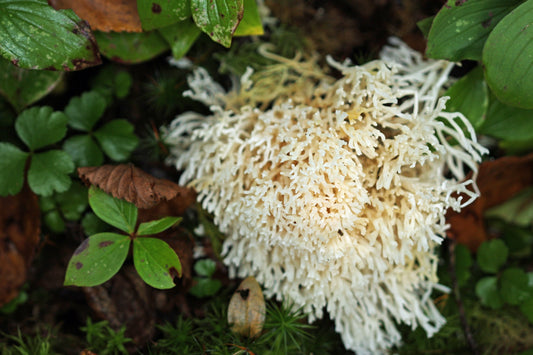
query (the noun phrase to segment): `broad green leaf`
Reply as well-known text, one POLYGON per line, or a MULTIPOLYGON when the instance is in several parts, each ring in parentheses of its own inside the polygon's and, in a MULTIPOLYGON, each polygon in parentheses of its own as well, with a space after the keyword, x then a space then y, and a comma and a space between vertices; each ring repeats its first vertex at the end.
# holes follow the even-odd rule
POLYGON ((179 21, 180 20, 177 15, 177 11, 181 8, 183 0, 137 0, 137 7, 143 30, 147 31, 171 25, 179 21))
POLYGON ((79 220, 82 214, 86 209, 88 205, 87 188, 79 183, 74 182, 66 192, 60 193, 54 196, 64 218, 68 220, 75 221, 79 220))
POLYGON ((221 288, 222 284, 220 280, 205 278, 193 278, 195 284, 189 289, 189 293, 196 297, 201 298, 212 296, 216 294, 220 288, 221 288))
POLYGON ((427 39, 430 30, 434 20, 435 16, 431 16, 417 22, 416 24, 419 29, 422 33, 425 39, 426 38, 427 39))
POLYGON ((191 15, 191 5, 190 0, 181 0, 176 8, 175 13, 177 16, 179 21, 182 21, 187 19, 192 16, 191 15))
POLYGON ((194 21, 199 27, 215 41, 226 47, 230 47, 233 35, 238 25, 242 18, 244 10, 243 0, 191 0, 191 10, 194 21))
POLYGON ((109 229, 109 225, 104 222, 93 213, 89 212, 90 213, 86 213, 82 219, 81 223, 83 230, 86 235, 91 235, 99 233, 107 232, 109 229))
POLYGON ((159 233, 164 231, 170 228, 176 224, 181 221, 181 217, 165 217, 158 220, 147 222, 141 223, 137 230, 137 235, 141 236, 142 235, 151 235, 159 233))
POLYGON ((480 133, 492 136, 496 138, 514 141, 533 139, 533 110, 528 110, 510 106, 504 104, 493 97, 491 97, 485 121, 479 129, 480 133))
POLYGON ((101 63, 98 51, 98 47, 86 22, 82 20, 71 10, 55 10, 44 0, 0 0, 0 54, 19 67, 34 69, 78 70, 101 63))
POLYGON ((113 101, 113 96, 120 99, 125 98, 129 93, 133 80, 131 74, 127 71, 113 64, 110 64, 103 67, 93 79, 91 80, 92 90, 98 93, 105 98, 108 104, 113 101))
POLYGON ((89 287, 98 285, 107 281, 118 272, 127 257, 131 240, 128 236, 111 233, 100 233, 92 236, 86 239, 75 251, 68 264, 65 278, 64 285, 69 285, 89 287))
POLYGON ((188 19, 177 23, 176 24, 159 29, 159 32, 164 39, 168 42, 171 47, 173 57, 177 59, 182 58, 189 50, 201 33, 201 31, 192 20, 188 19))
POLYGON ((69 154, 77 167, 92 166, 98 166, 102 164, 104 160, 104 157, 101 149, 90 135, 83 134, 85 135, 76 135, 69 138, 63 143, 63 150, 69 154))
POLYGON ((59 212, 56 209, 45 214, 43 219, 45 224, 52 232, 56 233, 60 233, 64 232, 65 228, 65 223, 59 212))
POLYGON ((87 132, 91 131, 95 124, 102 116, 106 108, 106 99, 95 91, 85 92, 85 93, 78 97, 73 97, 69 102, 64 111, 68 118, 68 125, 75 129, 87 132))
POLYGON ((476 294, 480 300, 482 304, 494 309, 498 309, 502 307, 503 302, 498 291, 498 279, 495 277, 484 277, 477 282, 475 290, 476 294))
POLYGON ((52 150, 45 152, 36 154, 32 156, 31 163, 28 173, 28 182, 30 187, 37 195, 48 196, 54 192, 63 192, 69 189, 71 182, 69 174, 73 172, 75 167, 69 155, 63 151, 57 150, 52 150))
POLYGON ((134 265, 141 278, 149 285, 155 288, 162 289, 172 288, 176 285, 173 280, 175 276, 181 276, 181 264, 177 255, 171 247, 165 242, 156 238, 140 237, 133 240, 133 251, 134 265))
POLYGON ((0 58, 0 94, 5 97, 18 113, 27 106, 37 101, 52 91, 62 78, 62 72, 56 71, 33 70, 23 69, 16 66, 5 59, 0 58))
POLYGON ((124 98, 129 94, 133 81, 131 74, 123 70, 115 72, 114 82, 114 92, 116 97, 120 99, 124 98))
POLYGON ((477 253, 477 261, 479 266, 484 272, 491 273, 497 273, 507 260, 508 254, 508 248, 502 240, 498 239, 494 239, 492 240, 486 241, 479 246, 477 253))
POLYGON ((485 69, 485 76, 488 84, 497 98, 505 104, 526 109, 533 109, 533 0, 527 0, 521 5, 517 7, 509 14, 499 22, 489 36, 483 50, 483 62, 485 69))
POLYGON ((42 107, 32 107, 22 112, 17 118, 15 125, 17 133, 23 142, 33 151, 46 146, 57 142, 63 138, 67 131, 67 116, 63 113, 58 111, 54 112, 52 108, 47 105, 42 107))
POLYGON ((444 59, 452 61, 458 61, 466 59, 477 60, 481 60, 483 47, 488 36, 498 22, 523 0, 474 0, 464 1, 448 0, 447 2, 437 14, 433 22, 429 33, 426 54, 429 58, 444 59))
POLYGON ((474 127, 478 128, 483 122, 489 103, 488 91, 481 66, 478 66, 456 82, 449 88, 443 96, 451 96, 446 105, 446 111, 451 112, 459 112, 463 113, 474 127))
POLYGON ((137 207, 132 203, 110 196, 100 189, 92 185, 89 190, 89 203, 95 214, 101 219, 107 223, 129 234, 134 232, 136 224, 138 212, 137 207))
POLYGON ((499 141, 499 146, 505 151, 507 155, 520 155, 528 152, 533 151, 533 131, 531 137, 521 140, 514 140, 510 139, 506 140, 499 141))
POLYGON ((112 159, 116 161, 123 161, 127 160, 132 152, 136 147, 138 143, 138 139, 134 132, 134 126, 126 120, 122 119, 118 119, 109 122, 94 132, 94 136, 99 142, 104 153, 112 159))
POLYGON ((0 142, 0 196, 15 195, 21 190, 24 182, 24 170, 27 159, 29 155, 28 153, 22 151, 12 144, 0 142))
POLYGON ((201 276, 207 277, 211 277, 214 273, 216 269, 216 262, 210 259, 201 259, 196 262, 194 266, 194 269, 197 274, 201 276))
POLYGON ((143 62, 151 59, 161 54, 169 49, 167 42, 159 35, 157 31, 139 33, 115 32, 111 33, 95 32, 95 37, 97 40, 101 53, 108 58, 119 63, 132 64, 143 62))
POLYGON ((261 18, 259 13, 256 0, 243 0, 244 10, 242 19, 238 25, 234 33, 234 36, 241 36, 260 35, 264 35, 264 30, 262 24, 261 18))
POLYGON ((528 280, 528 276, 522 269, 516 268, 509 268, 504 270, 500 278, 500 293, 502 300, 503 300, 512 305, 518 305, 525 300, 533 295, 529 292, 528 280))
POLYGON ((526 316, 531 324, 533 324, 533 296, 531 296, 521 304, 520 307, 521 312, 526 316))
POLYGON ((472 265, 472 258, 468 249, 463 245, 457 244, 455 248, 455 269, 458 285, 462 286, 466 285, 471 275, 470 269, 472 265))

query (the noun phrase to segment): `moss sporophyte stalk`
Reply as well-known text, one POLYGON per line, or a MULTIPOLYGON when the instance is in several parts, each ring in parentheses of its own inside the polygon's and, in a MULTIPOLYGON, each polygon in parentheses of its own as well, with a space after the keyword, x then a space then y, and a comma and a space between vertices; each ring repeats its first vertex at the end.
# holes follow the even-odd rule
MULTIPOLYGON (((360 66, 327 61, 343 75, 337 81, 312 61, 278 58, 279 62, 258 73, 247 72, 241 79, 241 86, 227 93, 199 67, 191 77, 189 96, 209 105, 213 114, 206 116, 192 112, 181 114, 165 131, 165 140, 171 147, 171 163, 183 171, 180 182, 196 188, 201 205, 214 216, 214 221, 226 236, 223 247, 223 257, 232 277, 253 275, 263 287, 266 296, 289 301, 309 314, 310 321, 323 317, 324 310, 328 312, 346 347, 360 354, 379 354, 401 342, 398 323, 422 327, 430 337, 445 323, 431 297, 433 291, 446 292, 446 288, 438 284, 436 249, 446 232, 445 213, 450 208, 457 211, 477 197, 474 180, 463 181, 467 169, 475 171, 485 149, 478 144, 472 127, 461 113, 444 112, 447 98, 440 97, 453 64, 445 61, 426 60, 396 39, 391 39, 391 46, 384 48, 379 59, 360 66), (469 201, 460 200, 457 193, 465 193, 469 201)), ((264 55, 276 57, 263 48, 264 55)))

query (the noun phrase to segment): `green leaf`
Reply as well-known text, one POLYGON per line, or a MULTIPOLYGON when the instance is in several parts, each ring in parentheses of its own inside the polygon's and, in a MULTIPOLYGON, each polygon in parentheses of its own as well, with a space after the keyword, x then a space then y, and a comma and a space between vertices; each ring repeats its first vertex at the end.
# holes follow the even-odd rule
POLYGON ((138 143, 138 139, 134 133, 133 134, 134 129, 133 125, 126 120, 122 119, 118 119, 109 122, 96 131, 94 132, 94 136, 100 144, 105 154, 115 161, 123 161, 127 160, 132 152, 136 147, 138 143))
POLYGON ((66 273, 64 285, 71 285, 89 287, 98 285, 107 281, 118 272, 127 257, 131 240, 128 236, 111 233, 100 233, 92 236, 86 239, 75 251, 69 262, 66 273))
POLYGON ((98 51, 98 47, 86 22, 82 21, 72 10, 64 10, 56 11, 44 0, 0 0, 0 54, 19 67, 33 69, 78 70, 101 63, 98 51))
POLYGON ((485 211, 485 217, 497 218, 517 226, 527 227, 533 225, 533 188, 532 187, 524 189, 502 204, 485 211))
POLYGON ((191 0, 191 10, 194 21, 199 27, 215 41, 226 47, 230 47, 231 43, 232 37, 237 27, 243 16, 244 8, 243 0, 191 0))
POLYGON ((79 183, 72 183, 69 189, 63 193, 59 193, 55 195, 55 199, 58 204, 62 214, 66 220, 76 221, 80 219, 82 214, 86 209, 88 205, 87 188, 79 183))
POLYGON ((444 59, 452 61, 458 61, 466 59, 477 60, 481 60, 483 46, 489 34, 500 20, 512 10, 516 6, 524 0, 476 0, 464 1, 448 0, 435 17, 429 33, 426 54, 429 58, 444 59))
POLYGON ((134 232, 136 224, 138 212, 137 207, 132 203, 110 196, 100 189, 92 185, 89 190, 89 203, 95 214, 101 219, 107 223, 129 234, 134 232))
POLYGON ((179 21, 182 21, 187 19, 192 16, 191 15, 191 5, 190 0, 184 0, 180 1, 175 11, 179 21))
POLYGON ((264 30, 262 24, 261 18, 258 9, 256 0, 244 0, 244 10, 242 19, 234 33, 234 36, 241 36, 260 35, 264 35, 264 30))
POLYGON ((30 187, 35 193, 44 196, 50 196, 54 191, 61 192, 67 191, 71 184, 71 180, 69 174, 73 172, 75 167, 69 155, 63 151, 57 150, 52 150, 42 153, 36 154, 32 157, 30 167, 28 173, 28 183, 30 187))
POLYGON ((105 232, 109 230, 109 225, 104 222, 93 213, 91 212, 85 214, 81 222, 83 230, 86 235, 91 235, 105 232))
POLYGON ((114 91, 116 97, 120 99, 125 98, 129 94, 133 81, 132 76, 127 71, 121 70, 116 72, 113 83, 114 91))
POLYGON ((508 248, 502 240, 498 239, 494 239, 492 240, 486 241, 479 246, 477 253, 477 261, 479 266, 484 272, 491 273, 497 273, 507 260, 508 254, 508 248))
POLYGON ((480 127, 483 122, 489 103, 488 91, 481 66, 478 66, 456 82, 446 92, 443 96, 450 96, 450 100, 446 102, 446 111, 451 112, 460 112, 464 114, 470 122, 476 129, 480 127))
POLYGON ((49 212, 44 215, 44 222, 45 224, 52 232, 56 233, 60 233, 64 232, 65 228, 65 223, 59 212, 56 210, 52 210, 54 211, 49 212))
POLYGON ((216 269, 216 262, 210 259, 201 259, 196 262, 194 266, 194 269, 197 274, 201 276, 207 277, 211 277, 214 273, 216 269))
POLYGON ((103 152, 91 136, 87 135, 76 135, 66 139, 63 145, 63 150, 69 154, 76 166, 80 167, 87 166, 98 166, 102 164, 104 160, 103 152))
POLYGON ((101 53, 108 58, 114 61, 127 64, 133 64, 143 62, 152 59, 168 50, 168 45, 164 39, 155 31, 151 32, 136 33, 118 32, 112 32, 108 33, 100 32, 95 32, 95 37, 97 40, 101 53))
POLYGON ((533 114, 533 110, 528 110, 510 106, 504 104, 495 98, 491 98, 485 121, 479 129, 480 133, 492 136, 496 138, 514 141, 519 140, 527 140, 533 138, 533 114))
POLYGON ((91 131, 95 124, 102 116, 106 108, 106 102, 105 98, 96 92, 90 91, 91 92, 86 92, 79 97, 73 97, 69 102, 64 111, 68 118, 68 125, 75 129, 87 132, 91 131))
POLYGON ((55 88, 62 78, 62 72, 54 71, 41 71, 18 68, 7 60, 0 58, 0 94, 5 97, 18 113, 24 108, 42 98, 55 88))
POLYGON ((98 92, 102 97, 106 98, 108 104, 112 102, 112 95, 120 99, 124 98, 129 94, 133 80, 131 74, 127 71, 113 64, 110 64, 103 67, 91 81, 93 91, 98 92))
POLYGON ((176 23, 176 24, 159 29, 159 32, 164 39, 168 42, 171 47, 173 57, 177 59, 182 58, 189 50, 201 33, 201 31, 192 20, 187 20, 176 23))
POLYGON ((512 305, 518 305, 525 300, 531 296, 529 289, 528 281, 528 276, 522 269, 516 268, 508 268, 501 273, 500 282, 501 283, 500 290, 500 294, 503 300, 512 305))
POLYGON ((24 170, 29 154, 20 150, 20 149, 13 145, 8 143, 4 143, 0 142, 0 166, 0 196, 15 195, 21 190, 24 182, 24 170))
POLYGON ((155 288, 162 289, 166 289, 175 287, 174 276, 181 276, 181 264, 177 255, 171 247, 165 241, 155 238, 140 237, 142 238, 135 238, 133 242, 133 250, 134 266, 141 277, 146 283, 155 288))
POLYGON ((531 324, 533 324, 533 296, 531 296, 520 305, 520 309, 522 313, 526 316, 531 324))
POLYGON ((498 23, 489 36, 483 50, 483 62, 485 69, 485 76, 488 84, 498 99, 506 104, 526 109, 533 109, 533 0, 528 0, 516 8, 498 23))
POLYGON ((196 283, 189 289, 189 293, 190 293, 196 297, 201 298, 212 296, 216 294, 222 285, 221 281, 215 279, 203 278, 192 278, 196 283))
POLYGON ((158 220, 147 222, 141 223, 137 230, 137 235, 141 236, 142 235, 151 235, 159 233, 164 231, 170 228, 180 222, 182 218, 180 217, 165 217, 158 220))
POLYGON ((463 245, 457 244, 455 248, 455 269, 458 285, 462 286, 466 285, 471 276, 470 269, 472 265, 472 258, 468 249, 463 245))
POLYGON ((17 133, 23 142, 33 151, 46 146, 57 142, 63 138, 67 131, 67 116, 63 113, 58 111, 54 112, 52 108, 47 105, 42 107, 32 107, 22 112, 17 118, 15 125, 17 133))
POLYGON ((503 302, 498 291, 498 279, 495 277, 484 277, 477 282, 475 291, 482 304, 487 306, 493 309, 497 309, 502 308, 503 302))
POLYGON ((425 39, 426 38, 427 39, 430 30, 432 25, 435 18, 435 16, 431 16, 417 22, 416 24, 422 33, 425 39))
POLYGON ((181 8, 183 0, 137 0, 137 7, 143 30, 148 31, 173 24, 179 21, 177 14, 177 11, 181 8))

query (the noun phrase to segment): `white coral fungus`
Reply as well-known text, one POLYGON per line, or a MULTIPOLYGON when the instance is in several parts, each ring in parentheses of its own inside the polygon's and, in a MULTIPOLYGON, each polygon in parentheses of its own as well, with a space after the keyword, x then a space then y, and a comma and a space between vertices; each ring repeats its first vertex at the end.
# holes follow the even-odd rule
POLYGON ((448 207, 458 211, 465 202, 454 197, 456 192, 467 193, 471 200, 476 197, 474 181, 462 182, 465 166, 475 171, 484 149, 477 143, 473 129, 462 114, 444 112, 446 99, 438 97, 453 65, 444 61, 427 61, 396 39, 392 47, 385 47, 380 59, 361 66, 329 62, 344 75, 338 81, 326 75, 312 63, 280 59, 281 63, 251 77, 249 71, 243 78, 240 90, 226 93, 199 68, 191 79, 189 95, 210 105, 212 115, 207 117, 194 113, 186 113, 177 118, 166 132, 166 140, 172 147, 173 162, 183 171, 180 183, 188 183, 196 189, 203 207, 214 215, 214 221, 227 237, 223 246, 224 261, 233 276, 254 276, 263 285, 266 295, 289 300, 310 314, 310 320, 323 317, 324 308, 334 321, 346 347, 360 354, 381 353, 401 341, 397 325, 404 322, 414 328, 421 325, 430 337, 444 322, 430 296, 435 288, 442 290, 436 276, 437 258, 434 252, 446 230, 445 213, 448 207), (466 127, 466 136, 460 126, 466 127))

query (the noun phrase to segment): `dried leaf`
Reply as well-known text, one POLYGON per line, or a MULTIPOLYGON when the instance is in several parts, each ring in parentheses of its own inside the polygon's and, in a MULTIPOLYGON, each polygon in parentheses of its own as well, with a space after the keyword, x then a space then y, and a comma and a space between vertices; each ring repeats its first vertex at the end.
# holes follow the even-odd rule
POLYGON ((93 30, 98 30, 106 32, 114 31, 117 32, 142 32, 141 22, 137 10, 137 4, 135 0, 116 0, 112 1, 106 0, 48 0, 49 4, 56 9, 71 9, 81 18, 88 22, 93 30))
POLYGON ((473 251, 477 250, 480 244, 489 238, 484 224, 483 215, 486 210, 502 203, 506 201, 528 186, 533 185, 533 154, 521 157, 507 156, 495 160, 482 163, 479 168, 479 172, 477 182, 481 195, 474 203, 462 209, 460 213, 449 211, 447 214, 447 221, 451 226, 447 233, 449 237, 466 246, 473 251))
POLYGON ((241 283, 231 298, 228 309, 228 322, 233 332, 247 337, 254 338, 260 335, 265 321, 266 306, 262 291, 259 285, 253 276, 250 276, 241 283))
POLYGON ((165 200, 171 200, 177 196, 184 193, 186 189, 168 180, 156 178, 151 175, 146 173, 130 164, 122 164, 120 165, 106 165, 95 167, 82 167, 78 168, 78 174, 84 183, 88 185, 92 184, 98 187, 107 193, 117 198, 123 199, 134 204, 139 208, 144 209, 150 208, 165 200))
POLYGON ((39 242, 40 224, 40 211, 37 197, 26 185, 19 194, 12 196, 4 197, 0 197, 0 206, 2 206, 0 214, 0 306, 9 302, 17 296, 21 287, 25 283, 29 266, 34 256, 36 248, 39 242))

